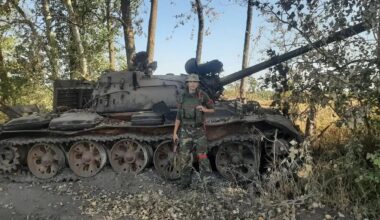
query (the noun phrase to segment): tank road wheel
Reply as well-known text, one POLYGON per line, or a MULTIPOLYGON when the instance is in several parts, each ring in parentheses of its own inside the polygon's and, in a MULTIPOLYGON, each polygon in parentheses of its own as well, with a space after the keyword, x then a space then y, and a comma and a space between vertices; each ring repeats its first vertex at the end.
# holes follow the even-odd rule
POLYGON ((143 146, 147 149, 149 156, 149 158, 147 166, 150 166, 152 164, 153 160, 154 153, 152 147, 149 145, 145 145, 143 146))
POLYGON ((216 167, 220 174, 224 177, 231 181, 235 181, 239 182, 244 181, 252 181, 259 172, 260 156, 259 146, 252 146, 252 143, 246 142, 228 142, 221 145, 218 150, 216 155, 215 162, 216 167))
POLYGON ((176 153, 173 152, 173 148, 172 141, 167 140, 163 142, 158 145, 155 151, 153 159, 154 165, 156 170, 161 177, 168 180, 175 180, 180 178, 180 171, 176 165, 178 163, 176 153))
POLYGON ((136 174, 142 171, 148 164, 150 160, 150 155, 149 151, 147 147, 142 145, 135 141, 127 139, 123 139, 115 143, 112 148, 110 154, 110 163, 112 167, 116 172, 121 173, 134 173, 136 174))
POLYGON ((18 151, 16 147, 6 146, 1 146, 0 149, 0 172, 3 173, 10 173, 16 170, 17 170, 17 168, 20 163, 19 158, 20 160, 20 156, 18 151))
POLYGON ((56 146, 51 144, 41 143, 36 143, 29 151, 27 157, 27 162, 29 170, 37 177, 42 179, 46 179, 50 178, 54 176, 64 167, 65 163, 65 158, 64 154, 60 148, 56 146))
POLYGON ((90 141, 80 141, 73 144, 69 151, 68 156, 68 162, 70 167, 75 174, 82 177, 89 177, 93 176, 99 172, 103 167, 106 163, 107 157, 106 151, 102 145, 98 143, 90 141))

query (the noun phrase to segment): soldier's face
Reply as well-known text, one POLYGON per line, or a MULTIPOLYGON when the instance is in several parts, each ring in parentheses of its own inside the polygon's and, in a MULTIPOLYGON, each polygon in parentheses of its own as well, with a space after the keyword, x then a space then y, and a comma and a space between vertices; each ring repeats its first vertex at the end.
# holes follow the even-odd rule
POLYGON ((194 92, 197 88, 199 84, 198 82, 194 81, 190 81, 188 82, 189 92, 194 92))

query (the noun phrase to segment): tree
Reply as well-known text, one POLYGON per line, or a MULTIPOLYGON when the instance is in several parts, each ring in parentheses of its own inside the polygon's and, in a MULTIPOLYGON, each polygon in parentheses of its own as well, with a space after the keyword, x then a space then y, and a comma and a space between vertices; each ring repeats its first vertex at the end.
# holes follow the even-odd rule
POLYGON ((26 25, 30 30, 30 39, 26 39, 30 41, 30 49, 28 52, 28 56, 30 59, 30 63, 31 65, 29 66, 33 72, 40 73, 42 68, 42 58, 39 52, 40 52, 41 47, 45 47, 43 43, 41 43, 41 38, 34 23, 31 21, 23 9, 19 6, 19 2, 15 0, 11 0, 10 3, 13 6, 16 11, 22 18, 21 20, 16 20, 19 24, 26 25))
POLYGON ((377 20, 376 18, 377 22, 376 21, 377 25, 377 32, 376 36, 377 40, 377 65, 379 70, 380 68, 380 2, 378 2, 377 9, 377 20))
POLYGON ((155 37, 157 18, 158 0, 151 0, 151 6, 148 31, 148 38, 147 47, 148 61, 149 63, 153 62, 154 56, 155 38, 155 37))
POLYGON ((64 3, 68 12, 69 18, 69 25, 72 32, 72 36, 74 40, 76 48, 78 53, 80 66, 81 77, 85 78, 89 78, 89 76, 87 60, 82 41, 78 25, 79 21, 75 12, 73 8, 71 0, 64 0, 64 3))
POLYGON ((111 11, 112 9, 111 4, 111 0, 106 0, 105 5, 106 3, 106 15, 107 33, 108 33, 107 40, 108 44, 109 64, 109 69, 114 70, 116 69, 116 54, 114 40, 113 20, 111 16, 111 11))
POLYGON ((120 9, 120 0, 111 1, 109 10, 111 29, 107 29, 107 5, 100 1, 70 1, 73 10, 69 10, 66 3, 61 0, 39 0, 35 2, 14 0, 7 0, 4 4, 0 4, 0 27, 1 65, 0 72, 0 98, 5 105, 24 104, 40 104, 41 109, 51 107, 52 80, 61 78, 65 79, 89 77, 94 80, 102 72, 109 67, 109 58, 106 54, 110 51, 107 45, 109 41, 109 32, 114 38, 118 33, 121 23, 114 22, 120 9), (86 63, 88 76, 83 76, 81 63, 86 63), (77 46, 76 36, 80 37, 82 48, 77 46), (76 17, 72 17, 72 11, 74 11, 76 17), (81 62, 83 57, 87 62, 81 62))
POLYGON ((8 97, 6 86, 7 82, 8 84, 8 79, 6 70, 4 58, 3 51, 3 45, 2 47, 3 42, 2 33, 0 33, 1 34, 0 37, 0 83, 1 87, 0 96, 1 97, 0 101, 2 102, 7 101, 8 97))
MULTIPOLYGON (((191 0, 190 2, 191 6, 191 10, 187 12, 183 12, 175 15, 177 22, 173 29, 180 28, 178 27, 183 26, 190 21, 195 21, 198 25, 197 37, 196 54, 196 59, 197 63, 201 63, 202 52, 203 44, 203 40, 204 36, 208 36, 210 33, 210 29, 205 27, 205 20, 211 23, 219 17, 220 13, 212 7, 211 2, 212 4, 213 0, 204 0, 202 5, 202 0, 191 0)), ((194 28, 192 31, 191 37, 193 37, 194 28)), ((174 29, 173 32, 174 34, 174 29)))
POLYGON ((203 6, 200 0, 195 0, 193 7, 195 7, 198 19, 198 35, 197 39, 196 56, 196 60, 199 65, 201 62, 202 51, 203 43, 204 27, 204 23, 203 6))
MULTIPOLYGON (((249 59, 249 52, 251 36, 252 24, 252 18, 253 4, 253 0, 248 0, 247 5, 247 13, 246 24, 245 35, 243 52, 242 69, 244 69, 248 67, 249 59)), ((243 100, 244 102, 245 96, 245 78, 242 78, 240 82, 239 96, 240 100, 243 100)))
POLYGON ((59 78, 58 61, 59 57, 58 56, 58 51, 57 46, 56 35, 53 30, 52 25, 52 15, 50 11, 50 1, 48 0, 42 0, 42 8, 43 16, 45 24, 45 33, 47 40, 48 45, 47 52, 49 58, 51 71, 52 75, 50 79, 55 80, 59 78))
POLYGON ((128 67, 132 66, 132 58, 136 52, 135 51, 135 47, 134 34, 132 22, 132 10, 133 12, 132 5, 133 7, 132 2, 134 1, 128 0, 121 0, 122 23, 124 31, 124 38, 126 50, 127 63, 128 67))
MULTIPOLYGON (((9 29, 9 25, 3 24, 5 25, 0 26, 0 102, 6 102, 8 98, 7 86, 8 82, 8 78, 6 68, 4 55, 3 48, 4 41, 3 37, 3 33, 8 29, 9 29)), ((3 4, 5 5, 0 5, 0 16, 8 16, 10 10, 9 5, 3 4)))
MULTIPOLYGON (((318 107, 330 107, 339 118, 337 125, 343 124, 354 130, 371 132, 375 122, 374 116, 380 113, 378 106, 380 107, 379 92, 376 88, 380 86, 378 59, 378 43, 373 40, 368 40, 361 35, 349 38, 312 51, 290 61, 289 82, 290 91, 287 98, 295 107, 300 103, 306 103, 308 107, 305 112, 309 122, 305 130, 311 135, 313 131, 313 123, 318 107)), ((339 30, 358 22, 364 22, 368 25, 378 26, 379 16, 375 7, 377 0, 363 1, 304 1, 277 1, 272 4, 266 3, 258 4, 261 12, 274 22, 287 29, 289 33, 300 36, 298 44, 309 44, 317 39, 321 39, 331 32, 339 30)), ((376 35, 374 28, 371 32, 376 35)))

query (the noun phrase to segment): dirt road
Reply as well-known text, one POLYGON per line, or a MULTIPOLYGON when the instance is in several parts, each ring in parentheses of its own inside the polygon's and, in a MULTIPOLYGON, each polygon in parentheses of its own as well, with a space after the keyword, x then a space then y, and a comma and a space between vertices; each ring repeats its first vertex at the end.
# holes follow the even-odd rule
POLYGON ((94 177, 81 179, 76 177, 67 169, 53 180, 45 181, 36 179, 27 173, 15 175, 2 176, 0 180, 0 219, 123 219, 260 219, 260 217, 275 219, 282 219, 286 217, 297 217, 297 219, 324 219, 328 214, 325 209, 307 210, 297 206, 291 206, 287 208, 264 205, 259 203, 260 199, 248 189, 243 189, 228 182, 217 176, 215 177, 218 183, 214 184, 213 192, 205 191, 201 184, 194 184, 190 190, 179 190, 175 183, 163 181, 150 169, 136 176, 127 176, 114 173, 111 169, 106 167, 103 171, 94 177))

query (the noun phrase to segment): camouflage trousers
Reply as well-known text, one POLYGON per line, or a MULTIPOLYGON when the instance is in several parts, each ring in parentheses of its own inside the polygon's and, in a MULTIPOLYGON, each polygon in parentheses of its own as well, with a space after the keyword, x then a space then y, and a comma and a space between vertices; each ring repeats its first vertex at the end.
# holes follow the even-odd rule
POLYGON ((207 141, 203 127, 188 127, 184 126, 181 127, 179 136, 180 138, 178 153, 177 158, 178 156, 178 166, 181 174, 180 185, 185 188, 191 184, 192 174, 194 170, 192 162, 192 154, 193 158, 198 160, 199 168, 199 174, 201 179, 205 177, 206 175, 210 175, 212 171, 209 160, 207 156, 208 150, 207 141))

